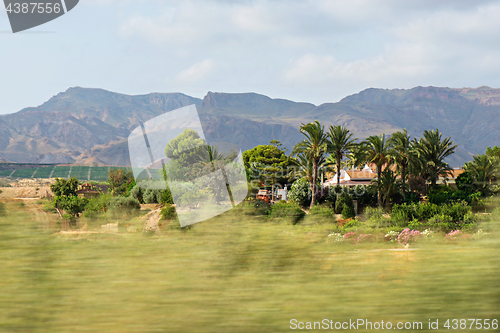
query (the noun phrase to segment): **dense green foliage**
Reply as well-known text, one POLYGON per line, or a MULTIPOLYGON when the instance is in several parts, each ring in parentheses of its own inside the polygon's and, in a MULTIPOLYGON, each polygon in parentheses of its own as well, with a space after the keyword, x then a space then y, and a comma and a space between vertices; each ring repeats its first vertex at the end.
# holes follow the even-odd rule
POLYGON ((294 182, 288 192, 288 199, 293 202, 301 206, 305 207, 310 205, 311 197, 311 190, 309 181, 305 178, 300 178, 294 182))
POLYGON ((305 212, 296 204, 283 202, 279 202, 271 206, 269 214, 270 219, 281 219, 289 221, 293 224, 299 223, 301 219, 305 216, 305 212))
POLYGON ((79 183, 77 179, 75 178, 71 178, 68 180, 60 178, 56 178, 56 179, 55 183, 50 186, 52 193, 56 196, 75 196, 78 189, 79 183))
POLYGON ((62 209, 67 213, 74 217, 78 217, 82 213, 83 213, 87 204, 88 200, 84 198, 81 198, 77 196, 56 196, 54 199, 54 203, 55 207, 58 207, 62 209))
POLYGON ((293 163, 292 159, 286 155, 286 149, 280 148, 281 144, 278 142, 271 142, 275 144, 264 145, 260 145, 244 152, 243 153, 243 160, 248 173, 253 175, 252 180, 256 180, 263 185, 267 182, 269 186, 277 183, 286 184, 290 176, 288 173, 290 165, 293 163))
POLYGON ((111 190, 114 194, 118 195, 129 196, 130 192, 135 185, 135 181, 133 173, 129 170, 118 168, 120 169, 110 169, 108 176, 108 181, 111 190))
POLYGON ((111 197, 108 202, 108 209, 110 216, 118 218, 119 217, 134 215, 138 213, 141 207, 139 201, 133 198, 129 197, 111 197))

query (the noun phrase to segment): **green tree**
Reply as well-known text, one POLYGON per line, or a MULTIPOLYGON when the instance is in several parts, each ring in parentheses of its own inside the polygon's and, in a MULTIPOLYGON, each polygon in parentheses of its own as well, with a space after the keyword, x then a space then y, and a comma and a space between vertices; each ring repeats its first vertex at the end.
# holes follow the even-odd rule
POLYGON ((58 207, 62 209, 67 213, 77 218, 81 212, 82 213, 85 209, 86 204, 87 206, 88 200, 77 196, 59 196, 55 198, 55 207, 58 207))
POLYGON ((496 146, 492 147, 494 148, 488 147, 487 146, 486 155, 491 157, 495 157, 500 160, 500 147, 496 146))
MULTIPOLYGON (((378 185, 381 184, 380 180, 383 166, 390 162, 389 155, 390 146, 387 143, 385 139, 385 134, 379 136, 372 136, 368 137, 366 141, 368 146, 368 162, 372 163, 376 165, 378 185)), ((378 204, 379 207, 382 207, 383 201, 382 192, 380 186, 378 186, 378 204)))
POLYGON ((401 131, 393 133, 388 140, 388 142, 391 148, 389 151, 389 157, 396 166, 397 167, 396 171, 400 174, 402 183, 405 184, 406 182, 408 168, 413 159, 414 154, 413 149, 410 138, 405 128, 401 133, 401 131))
POLYGON ((54 196, 66 196, 64 197, 72 196, 76 196, 76 191, 78 190, 79 182, 77 179, 72 177, 68 180, 60 178, 56 178, 56 180, 54 184, 50 185, 50 188, 54 196))
POLYGON ((303 153, 307 159, 312 162, 312 178, 310 184, 312 194, 312 198, 310 206, 311 208, 315 205, 316 201, 317 184, 319 163, 324 156, 326 155, 328 147, 328 137, 324 130, 324 126, 317 121, 303 125, 300 127, 300 131, 306 138, 295 146, 292 154, 295 156, 301 153, 303 153))
POLYGON ((175 161, 179 167, 190 167, 201 160, 208 160, 206 140, 201 139, 198 133, 194 130, 188 128, 168 143, 165 149, 165 156, 175 161))
POLYGON ((288 168, 293 162, 291 158, 286 155, 286 150, 279 147, 282 145, 276 140, 272 140, 270 145, 260 145, 244 152, 243 153, 243 161, 246 168, 255 171, 255 175, 260 182, 266 183, 268 180, 274 184, 275 182, 284 183, 288 180, 288 168))
POLYGON ((352 168, 354 169, 363 167, 368 160, 369 156, 369 147, 367 143, 366 142, 362 142, 358 144, 349 152, 348 156, 347 154, 348 159, 347 164, 346 164, 348 168, 352 168))
POLYGON ((376 186, 378 190, 382 193, 382 203, 385 208, 389 202, 390 203, 394 197, 401 194, 405 195, 404 194, 408 188, 408 187, 402 180, 397 178, 395 173, 389 169, 385 169, 382 173, 380 178, 376 180, 372 181, 376 186))
POLYGON ((110 188, 113 192, 113 193, 117 195, 128 196, 130 192, 135 185, 135 180, 132 171, 127 171, 124 169, 111 169, 108 174, 108 183, 110 184, 110 188))
POLYGON ((419 140, 414 142, 415 151, 417 156, 418 162, 416 166, 421 176, 431 183, 431 188, 435 188, 438 179, 441 176, 445 177, 449 175, 452 169, 449 166, 444 160, 455 152, 457 145, 454 146, 450 136, 442 140, 442 135, 437 128, 436 130, 424 130, 423 137, 419 140))
POLYGON ((353 134, 344 126, 330 126, 328 136, 328 151, 335 159, 336 163, 337 181, 337 185, 340 186, 340 176, 341 162, 344 157, 353 150, 357 145, 355 141, 358 139, 352 139, 353 134))
POLYGON ((473 183, 477 190, 481 191, 482 194, 485 195, 489 193, 489 189, 493 181, 497 179, 497 177, 499 170, 499 160, 495 157, 489 156, 484 154, 482 155, 478 155, 473 157, 473 161, 466 163, 464 167, 465 171, 469 174, 472 179, 473 183))

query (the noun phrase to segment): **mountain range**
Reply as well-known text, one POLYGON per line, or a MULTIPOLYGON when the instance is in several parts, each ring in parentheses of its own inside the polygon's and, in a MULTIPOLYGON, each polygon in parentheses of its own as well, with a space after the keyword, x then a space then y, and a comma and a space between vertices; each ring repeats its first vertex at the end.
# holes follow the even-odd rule
POLYGON ((112 165, 130 165, 127 138, 132 130, 140 124, 169 111, 193 104, 197 106, 205 137, 210 142, 234 142, 244 150, 279 139, 289 151, 303 136, 299 131, 300 124, 318 120, 326 125, 345 125, 360 139, 383 133, 387 134, 406 128, 412 137, 420 137, 424 130, 438 128, 446 136, 451 136, 454 142, 459 145, 457 152, 447 161, 453 166, 460 166, 475 154, 483 153, 487 146, 500 145, 500 90, 484 86, 477 88, 416 87, 411 89, 379 89, 371 88, 346 97, 338 102, 318 105, 271 98, 256 93, 239 93, 235 94, 210 92, 202 99, 179 93, 156 93, 135 96, 125 95, 104 90, 75 87, 56 95, 38 107, 26 108, 16 113, 0 116, 0 161, 31 163, 66 163, 112 165))

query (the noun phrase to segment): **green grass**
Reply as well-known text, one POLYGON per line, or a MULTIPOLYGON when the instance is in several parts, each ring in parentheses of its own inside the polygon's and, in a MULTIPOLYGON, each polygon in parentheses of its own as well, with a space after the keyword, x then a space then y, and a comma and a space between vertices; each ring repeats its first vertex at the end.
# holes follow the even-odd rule
POLYGON ((55 167, 43 167, 39 168, 34 176, 34 178, 49 178, 49 175, 50 177, 52 171, 53 171, 55 167))
POLYGON ((78 178, 76 179, 86 181, 88 180, 89 172, 89 168, 91 167, 85 166, 73 166, 71 172, 71 177, 78 178))
POLYGON ((57 166, 54 171, 52 175, 53 178, 62 178, 67 179, 69 174, 70 168, 69 166, 57 166))
MULTIPOLYGON (((331 224, 304 226, 229 213, 196 225, 190 230, 163 229, 162 235, 147 237, 139 233, 62 235, 40 228, 34 216, 22 211, 12 203, 8 208, 9 216, 0 221, 0 331, 15 332, 289 332, 291 319, 302 321, 348 321, 360 318, 375 322, 422 321, 426 332, 428 319, 439 319, 442 332, 445 319, 492 318, 500 319, 500 240, 498 236, 480 241, 448 242, 444 239, 420 244, 415 251, 390 251, 400 246, 388 243, 346 244, 326 244, 326 237, 332 228, 331 224)), ((137 219, 129 222, 141 225, 137 219)))
POLYGON ((19 178, 32 178, 32 176, 36 169, 17 169, 12 176, 12 177, 19 178))

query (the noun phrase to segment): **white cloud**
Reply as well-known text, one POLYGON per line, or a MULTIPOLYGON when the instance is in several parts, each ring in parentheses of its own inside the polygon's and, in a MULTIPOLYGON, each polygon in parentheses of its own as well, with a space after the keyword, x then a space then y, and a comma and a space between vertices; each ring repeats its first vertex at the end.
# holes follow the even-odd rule
POLYGON ((193 65, 187 69, 181 72, 176 76, 177 80, 183 83, 196 83, 207 78, 213 71, 215 67, 215 63, 211 59, 207 59, 193 65))

